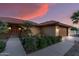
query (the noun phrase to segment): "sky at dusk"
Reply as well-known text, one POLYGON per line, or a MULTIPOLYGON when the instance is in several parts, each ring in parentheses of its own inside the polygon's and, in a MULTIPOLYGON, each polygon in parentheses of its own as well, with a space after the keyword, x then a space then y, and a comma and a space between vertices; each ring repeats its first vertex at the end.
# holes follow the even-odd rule
POLYGON ((69 3, 62 3, 58 4, 60 3, 54 4, 56 3, 43 4, 39 4, 35 3, 37 4, 34 3, 30 4, 32 3, 27 3, 25 4, 0 4, 0 17, 9 17, 18 18, 24 20, 32 20, 32 21, 40 23, 43 22, 51 20, 55 20, 66 24, 72 25, 72 22, 70 18, 73 13, 78 10, 79 10, 79 4, 75 3, 71 4, 72 3, 67 4, 69 3))

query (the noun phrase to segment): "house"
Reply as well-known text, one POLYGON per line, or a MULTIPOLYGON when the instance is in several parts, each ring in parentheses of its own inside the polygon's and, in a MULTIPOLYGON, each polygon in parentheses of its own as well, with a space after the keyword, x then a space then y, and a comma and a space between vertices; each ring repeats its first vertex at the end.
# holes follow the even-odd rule
POLYGON ((42 23, 41 23, 35 27, 32 28, 32 33, 33 31, 35 35, 36 34, 41 33, 42 35, 49 36, 67 36, 71 34, 71 27, 73 26, 68 25, 55 21, 47 21, 42 23))
MULTIPOLYGON (((31 22, 34 26, 31 27, 31 30, 33 34, 31 35, 37 35, 41 34, 39 35, 52 36, 67 36, 71 34, 70 32, 72 31, 70 30, 72 26, 68 25, 55 21, 48 21, 38 24, 34 22, 30 21, 28 22, 31 22)), ((21 29, 20 24, 22 24, 24 21, 25 23, 25 21, 18 19, 6 17, 0 17, 0 21, 7 22, 9 23, 9 28, 11 33, 14 34, 14 35, 19 33, 21 29)))

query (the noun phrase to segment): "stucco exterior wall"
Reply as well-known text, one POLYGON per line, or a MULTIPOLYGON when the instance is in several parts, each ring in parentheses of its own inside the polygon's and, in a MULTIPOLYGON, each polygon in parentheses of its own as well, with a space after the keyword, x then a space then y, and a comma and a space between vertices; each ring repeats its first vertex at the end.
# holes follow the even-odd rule
POLYGON ((42 31, 44 35, 49 36, 55 36, 56 35, 55 30, 55 26, 44 26, 46 27, 42 27, 41 30, 42 31))
POLYGON ((39 27, 31 27, 32 35, 38 35, 40 32, 39 27))
POLYGON ((72 35, 72 33, 71 28, 68 28, 68 36, 72 35))
POLYGON ((59 26, 44 26, 42 27, 32 27, 31 30, 34 36, 35 35, 40 34, 48 36, 66 36, 71 35, 71 33, 70 28, 63 27, 59 26))

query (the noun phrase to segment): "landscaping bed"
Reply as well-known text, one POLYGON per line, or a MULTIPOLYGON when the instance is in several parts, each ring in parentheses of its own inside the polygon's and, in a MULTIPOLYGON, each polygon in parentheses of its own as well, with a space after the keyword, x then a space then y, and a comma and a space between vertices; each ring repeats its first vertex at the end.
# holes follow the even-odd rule
POLYGON ((0 54, 3 50, 4 51, 6 44, 7 41, 10 36, 10 35, 8 27, 8 23, 2 22, 0 20, 0 54))
POLYGON ((6 44, 4 41, 0 41, 0 54, 3 50, 4 51, 6 44))
POLYGON ((3 50, 4 52, 4 50, 6 46, 7 41, 9 37, 9 34, 7 33, 0 33, 0 54, 3 50))
POLYGON ((45 48, 53 44, 55 44, 62 41, 61 40, 62 37, 58 36, 54 37, 56 36, 51 37, 53 36, 39 36, 41 37, 37 36, 32 36, 30 37, 24 37, 26 38, 22 37, 24 38, 20 37, 20 39, 25 50, 27 54, 31 53, 38 50, 45 48))
POLYGON ((0 33, 0 40, 7 41, 10 36, 10 34, 8 33, 0 33))

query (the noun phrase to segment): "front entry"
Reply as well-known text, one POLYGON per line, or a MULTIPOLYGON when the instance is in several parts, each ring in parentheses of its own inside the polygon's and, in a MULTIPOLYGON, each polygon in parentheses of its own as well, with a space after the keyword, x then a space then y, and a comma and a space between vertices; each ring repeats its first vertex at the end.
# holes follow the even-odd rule
POLYGON ((16 36, 20 35, 19 34, 19 31, 17 27, 12 27, 11 34, 11 35, 16 36))
POLYGON ((19 36, 20 30, 19 31, 20 26, 17 24, 10 24, 11 30, 10 28, 10 33, 12 37, 15 37, 19 36))

